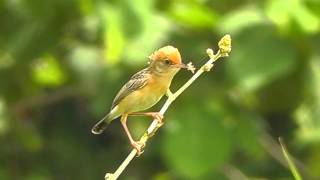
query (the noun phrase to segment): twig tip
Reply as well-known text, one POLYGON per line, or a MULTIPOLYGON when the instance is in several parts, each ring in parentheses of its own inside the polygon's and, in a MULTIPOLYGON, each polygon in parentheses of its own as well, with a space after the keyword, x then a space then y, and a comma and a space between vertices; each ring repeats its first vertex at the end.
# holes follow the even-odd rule
POLYGON ((231 36, 228 34, 226 34, 226 35, 222 37, 218 44, 220 52, 221 52, 222 56, 226 57, 231 51, 231 41, 232 43, 231 36))
POLYGON ((210 48, 209 47, 206 51, 207 54, 210 58, 211 59, 215 58, 214 57, 214 51, 210 48))
POLYGON ((105 178, 105 180, 116 180, 116 177, 115 179, 114 174, 110 173, 106 173, 105 178))

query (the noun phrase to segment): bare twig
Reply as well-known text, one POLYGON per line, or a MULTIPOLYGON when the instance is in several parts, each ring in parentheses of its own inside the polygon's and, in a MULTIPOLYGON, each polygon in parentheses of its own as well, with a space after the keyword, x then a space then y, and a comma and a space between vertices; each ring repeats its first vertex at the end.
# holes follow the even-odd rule
POLYGON ((298 171, 296 166, 293 161, 291 156, 288 151, 285 144, 284 143, 281 137, 278 138, 280 139, 278 139, 284 156, 287 161, 287 162, 295 180, 302 180, 300 173, 298 171))
MULTIPOLYGON (((227 57, 231 50, 231 39, 230 35, 226 35, 218 42, 219 50, 216 54, 214 54, 212 49, 207 49, 207 53, 210 58, 185 84, 177 91, 175 93, 171 93, 169 90, 167 94, 168 98, 163 106, 160 111, 161 114, 164 114, 174 100, 187 88, 204 72, 210 71, 213 66, 213 63, 219 59, 221 57, 227 57)), ((134 149, 131 152, 123 162, 114 173, 108 173, 105 175, 105 179, 108 180, 116 180, 124 170, 131 161, 136 155, 138 150, 134 149)), ((153 119, 153 121, 145 133, 140 139, 141 143, 145 144, 151 136, 153 136, 158 129, 161 125, 162 124, 158 124, 158 120, 153 119)), ((189 70, 193 69, 190 66, 189 70)))
MULTIPOLYGON (((282 155, 282 151, 281 147, 277 142, 277 141, 272 138, 271 135, 261 129, 262 135, 259 139, 259 141, 262 146, 266 151, 269 155, 277 161, 284 167, 289 169, 289 167, 284 156, 282 155)), ((305 164, 296 158, 292 157, 291 158, 295 163, 297 166, 301 171, 301 175, 306 179, 314 179, 316 178, 312 176, 312 174, 305 164)))

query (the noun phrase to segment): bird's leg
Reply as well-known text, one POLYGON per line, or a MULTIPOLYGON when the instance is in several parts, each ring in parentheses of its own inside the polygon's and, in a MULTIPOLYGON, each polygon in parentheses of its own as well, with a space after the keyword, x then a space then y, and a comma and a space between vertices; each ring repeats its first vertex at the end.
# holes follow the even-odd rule
POLYGON ((133 112, 135 113, 131 113, 128 115, 141 116, 150 116, 157 120, 158 122, 158 124, 163 125, 164 121, 163 123, 163 114, 162 114, 158 112, 133 112))
POLYGON ((123 114, 125 115, 122 115, 121 119, 121 123, 127 135, 132 146, 137 150, 137 154, 138 156, 143 153, 143 152, 142 148, 146 145, 138 141, 135 141, 132 137, 130 132, 127 126, 127 123, 126 125, 128 115, 127 114, 123 114))

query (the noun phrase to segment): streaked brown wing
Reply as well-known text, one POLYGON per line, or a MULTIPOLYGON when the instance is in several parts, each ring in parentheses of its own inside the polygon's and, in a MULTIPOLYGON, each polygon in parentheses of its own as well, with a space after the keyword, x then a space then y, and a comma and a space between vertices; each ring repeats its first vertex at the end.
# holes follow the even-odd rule
POLYGON ((118 105, 120 101, 131 93, 135 91, 144 87, 147 83, 150 76, 149 75, 149 70, 146 68, 133 75, 129 81, 122 87, 116 96, 113 102, 111 109, 112 109, 117 105, 118 105))

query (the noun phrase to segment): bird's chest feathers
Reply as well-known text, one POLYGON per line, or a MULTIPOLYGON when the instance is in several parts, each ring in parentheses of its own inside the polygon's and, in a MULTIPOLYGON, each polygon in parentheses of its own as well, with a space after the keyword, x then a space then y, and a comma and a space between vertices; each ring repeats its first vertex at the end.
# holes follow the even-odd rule
POLYGON ((125 108, 127 112, 133 112, 142 111, 151 107, 158 102, 161 98, 166 92, 170 85, 171 81, 172 80, 166 80, 162 78, 150 78, 148 81, 147 85, 142 88, 142 89, 135 91, 125 98, 123 102, 120 106, 126 106, 126 108, 125 108))
POLYGON ((166 81, 165 79, 159 78, 151 78, 148 83, 147 86, 144 87, 142 91, 145 91, 146 98, 153 98, 157 99, 162 97, 166 92, 170 85, 170 81, 166 81))
POLYGON ((161 79, 149 79, 148 83, 145 87, 141 89, 139 93, 141 94, 140 98, 138 101, 141 106, 141 107, 148 108, 152 106, 157 103, 166 92, 169 87, 170 83, 166 82, 161 79))

